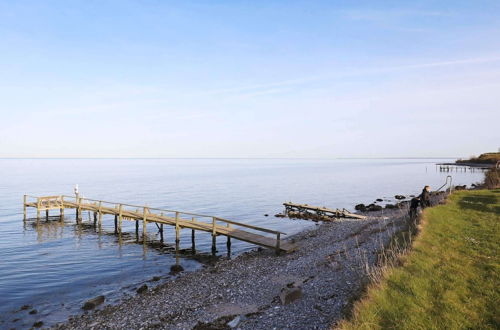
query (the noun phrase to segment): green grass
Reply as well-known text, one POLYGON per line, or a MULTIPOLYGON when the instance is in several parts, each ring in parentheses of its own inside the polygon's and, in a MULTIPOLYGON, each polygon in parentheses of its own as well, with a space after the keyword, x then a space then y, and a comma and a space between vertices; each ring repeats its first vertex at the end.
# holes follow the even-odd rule
POLYGON ((451 195, 447 204, 428 209, 424 212, 421 232, 417 237, 412 251, 403 258, 403 265, 387 271, 380 283, 369 288, 366 297, 356 304, 353 318, 340 324, 340 328, 347 329, 500 329, 500 260, 499 256, 500 234, 500 189, 495 190, 467 191, 457 192, 451 195))

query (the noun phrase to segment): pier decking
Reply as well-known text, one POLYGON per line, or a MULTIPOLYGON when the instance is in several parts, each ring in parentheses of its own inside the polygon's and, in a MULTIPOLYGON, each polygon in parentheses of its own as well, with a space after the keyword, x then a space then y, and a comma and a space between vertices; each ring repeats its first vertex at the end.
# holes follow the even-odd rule
POLYGON ((319 216, 328 216, 338 218, 342 217, 347 218, 365 219, 368 217, 360 215, 351 213, 345 209, 332 209, 324 207, 313 206, 306 204, 299 204, 288 202, 283 204, 287 212, 293 211, 302 212, 311 211, 315 213, 319 216))
POLYGON ((184 228, 191 229, 193 242, 195 235, 195 231, 202 231, 211 233, 213 242, 212 247, 214 253, 216 237, 220 235, 227 236, 229 248, 231 238, 274 249, 278 253, 282 251, 287 252, 293 251, 296 247, 292 244, 281 240, 281 236, 286 234, 282 232, 250 225, 218 217, 200 214, 155 208, 121 203, 117 203, 65 195, 36 197, 24 195, 24 218, 26 218, 28 207, 36 208, 38 220, 40 216, 40 212, 45 211, 48 219, 49 210, 60 210, 61 218, 63 218, 65 209, 75 209, 78 222, 83 211, 94 212, 94 225, 101 227, 104 215, 113 215, 115 223, 115 233, 122 234, 122 221, 135 221, 137 234, 139 229, 139 222, 142 222, 142 228, 143 236, 146 237, 148 223, 156 223, 163 240, 163 225, 169 225, 175 227, 176 237, 176 243, 180 242, 180 230, 184 228), (260 233, 272 234, 276 238, 265 236, 260 233))

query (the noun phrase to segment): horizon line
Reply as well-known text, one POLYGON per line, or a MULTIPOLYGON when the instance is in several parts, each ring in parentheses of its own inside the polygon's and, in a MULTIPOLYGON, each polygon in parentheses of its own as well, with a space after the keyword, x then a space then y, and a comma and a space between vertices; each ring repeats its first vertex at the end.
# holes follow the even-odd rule
POLYGON ((441 157, 435 156, 424 156, 420 157, 412 156, 404 157, 406 156, 397 156, 393 157, 0 157, 0 159, 61 159, 59 160, 68 159, 90 159, 94 160, 129 159, 172 159, 193 160, 208 159, 212 160, 249 159, 263 160, 284 159, 311 160, 336 160, 359 159, 460 159, 460 157, 455 157, 445 156, 441 157))

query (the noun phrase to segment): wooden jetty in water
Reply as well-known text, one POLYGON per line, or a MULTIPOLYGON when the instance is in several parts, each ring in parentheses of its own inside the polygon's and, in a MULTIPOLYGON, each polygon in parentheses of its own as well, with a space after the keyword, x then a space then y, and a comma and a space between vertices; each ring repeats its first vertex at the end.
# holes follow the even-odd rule
POLYGON ((180 242, 180 229, 187 228, 192 230, 192 238, 194 246, 195 230, 212 233, 212 253, 215 253, 216 237, 221 235, 227 237, 227 244, 229 249, 231 237, 232 238, 273 249, 278 253, 282 251, 289 252, 295 249, 295 245, 281 240, 281 236, 286 234, 282 232, 250 225, 218 217, 181 211, 161 209, 135 205, 97 200, 75 196, 62 195, 37 197, 24 194, 24 220, 27 215, 27 208, 31 207, 37 209, 37 219, 40 219, 40 212, 45 211, 45 215, 48 220, 50 210, 59 210, 62 220, 66 209, 76 209, 76 221, 79 222, 83 211, 93 212, 95 226, 101 227, 104 215, 114 215, 115 234, 121 234, 123 221, 135 221, 137 235, 139 231, 139 223, 142 222, 142 231, 145 242, 148 223, 156 223, 163 241, 163 225, 175 226, 176 244, 180 242), (265 236, 261 233, 276 235, 274 237, 265 236), (260 232, 256 233, 248 230, 260 232))
POLYGON ((290 202, 282 203, 285 207, 287 213, 292 212, 304 213, 307 212, 312 212, 321 217, 343 218, 347 218, 366 219, 367 217, 362 215, 354 214, 345 209, 332 209, 324 207, 313 206, 306 204, 298 204, 290 202))

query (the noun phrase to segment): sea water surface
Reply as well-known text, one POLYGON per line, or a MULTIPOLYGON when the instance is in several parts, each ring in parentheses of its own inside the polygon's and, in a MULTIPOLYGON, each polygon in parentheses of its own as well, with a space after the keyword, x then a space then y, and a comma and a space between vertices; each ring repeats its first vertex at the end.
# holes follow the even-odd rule
MULTIPOLYGON (((350 160, 267 159, 0 159, 0 328, 29 328, 38 320, 50 325, 63 321, 70 315, 82 312, 81 306, 87 299, 100 295, 106 296, 106 303, 112 303, 126 295, 135 293, 135 289, 146 282, 150 286, 167 281, 178 275, 172 274, 169 268, 176 263, 173 228, 165 228, 165 244, 159 244, 159 235, 153 224, 149 224, 147 245, 136 240, 135 223, 124 221, 124 235, 120 238, 114 234, 113 218, 105 215, 101 234, 97 231, 86 213, 82 224, 76 225, 74 210, 67 210, 62 222, 52 210, 47 222, 42 211, 42 219, 35 221, 36 211, 28 209, 28 220, 23 221, 23 194, 39 196, 72 194, 74 185, 79 185, 81 195, 88 198, 208 214, 294 234, 306 228, 316 226, 314 222, 276 218, 272 215, 283 211, 282 203, 286 201, 331 207, 352 209, 356 203, 371 203, 377 198, 393 198, 395 194, 418 194, 426 183, 435 189, 444 183, 447 175, 452 175, 454 184, 469 184, 482 181, 482 172, 438 172, 435 165, 441 159, 350 160), (160 281, 151 282, 153 277, 159 277, 160 281)), ((202 257, 211 253, 211 239, 209 233, 196 233, 196 254, 191 253, 191 230, 181 231, 181 252, 178 261, 187 272, 203 267, 202 257)), ((233 240, 230 253, 231 257, 255 247, 250 244, 233 240)), ((219 257, 228 255, 224 239, 219 239, 217 248, 219 257)))

